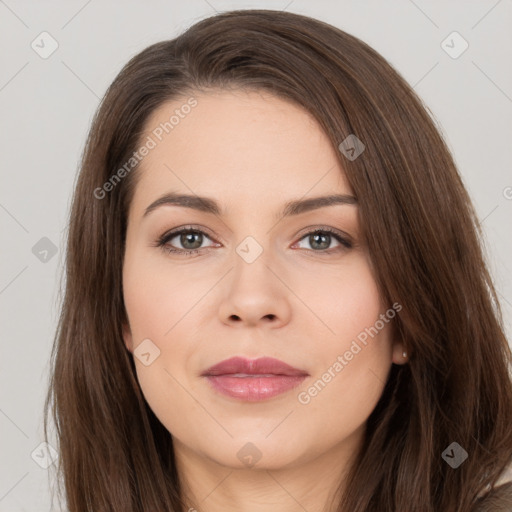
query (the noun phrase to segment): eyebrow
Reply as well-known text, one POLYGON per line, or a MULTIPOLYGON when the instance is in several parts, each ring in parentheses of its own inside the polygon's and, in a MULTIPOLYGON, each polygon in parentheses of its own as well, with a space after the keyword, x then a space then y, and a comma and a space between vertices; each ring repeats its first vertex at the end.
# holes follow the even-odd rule
MULTIPOLYGON (((215 215, 223 215, 223 211, 217 202, 211 198, 171 192, 162 196, 150 204, 144 211, 143 218, 148 216, 151 212, 162 206, 169 205, 188 208, 215 215)), ((336 205, 357 205, 357 200, 354 196, 347 194, 335 194, 330 195, 290 201, 285 204, 281 214, 282 217, 295 216, 310 211, 325 207, 336 205)))

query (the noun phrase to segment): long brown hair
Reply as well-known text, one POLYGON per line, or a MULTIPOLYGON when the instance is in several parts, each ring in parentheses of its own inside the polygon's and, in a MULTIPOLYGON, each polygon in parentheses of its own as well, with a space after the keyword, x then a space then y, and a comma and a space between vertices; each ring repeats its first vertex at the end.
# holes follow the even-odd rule
POLYGON ((128 209, 136 183, 137 167, 106 191, 105 185, 140 145, 143 128, 150 114, 165 101, 214 88, 263 89, 303 107, 317 119, 335 149, 360 206, 360 220, 381 294, 386 301, 403 305, 396 319, 397 333, 411 357, 406 365, 393 365, 380 401, 368 419, 365 441, 345 484, 348 492, 338 492, 336 509, 345 512, 432 512, 489 510, 512 503, 509 485, 478 499, 479 492, 493 487, 501 472, 512 460, 512 411, 511 352, 504 333, 500 307, 483 256, 480 227, 469 198, 446 145, 421 100, 385 59, 362 41, 326 23, 293 13, 265 10, 230 11, 200 21, 177 38, 154 44, 131 59, 109 87, 95 116, 86 145, 71 208, 67 252, 65 295, 52 354, 52 374, 45 406, 45 436, 50 412, 56 425, 60 455, 58 466, 70 512, 103 511, 143 512, 186 510, 182 501, 171 436, 148 407, 138 384, 133 359, 124 346, 121 327, 127 321, 122 292, 122 268, 128 209), (365 144, 365 152, 356 159, 347 158, 336 148, 351 133, 365 144), (468 459, 455 470, 441 456, 454 441, 468 453, 468 459))

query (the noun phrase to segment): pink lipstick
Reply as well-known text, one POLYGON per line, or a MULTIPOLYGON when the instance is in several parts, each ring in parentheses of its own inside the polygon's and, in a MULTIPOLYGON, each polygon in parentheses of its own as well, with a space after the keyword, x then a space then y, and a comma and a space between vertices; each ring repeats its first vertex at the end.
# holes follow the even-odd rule
POLYGON ((241 357, 234 357, 223 361, 207 369, 201 375, 207 378, 212 387, 224 395, 241 400, 253 402, 268 399, 283 393, 298 386, 309 374, 302 370, 293 367, 277 359, 264 357, 252 360, 241 357))

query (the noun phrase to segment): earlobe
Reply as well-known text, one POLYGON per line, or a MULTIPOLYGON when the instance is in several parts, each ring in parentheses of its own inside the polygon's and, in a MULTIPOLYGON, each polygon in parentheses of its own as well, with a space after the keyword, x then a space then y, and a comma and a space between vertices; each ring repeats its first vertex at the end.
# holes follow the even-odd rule
POLYGON ((128 324, 123 324, 122 330, 124 343, 128 351, 132 353, 133 351, 133 340, 131 330, 128 324))
POLYGON ((409 359, 409 355, 405 349, 402 343, 398 342, 396 342, 393 346, 392 362, 396 364, 402 365, 407 363, 409 359))

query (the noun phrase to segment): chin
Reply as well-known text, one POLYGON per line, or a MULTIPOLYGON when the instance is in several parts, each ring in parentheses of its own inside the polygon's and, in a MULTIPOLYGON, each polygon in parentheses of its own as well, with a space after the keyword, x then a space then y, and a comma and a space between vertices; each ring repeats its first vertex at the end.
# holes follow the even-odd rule
MULTIPOLYGON (((276 436, 272 439, 273 433, 266 439, 265 434, 255 431, 254 436, 249 436, 245 430, 244 435, 239 437, 235 436, 224 443, 216 445, 216 450, 206 455, 219 464, 233 469, 270 470, 282 469, 288 467, 292 467, 308 457, 300 447, 308 444, 306 443, 301 443, 296 436, 294 441, 298 446, 292 445, 286 446, 283 442, 281 436, 276 436)), ((285 435, 289 439, 291 435, 285 435)))

